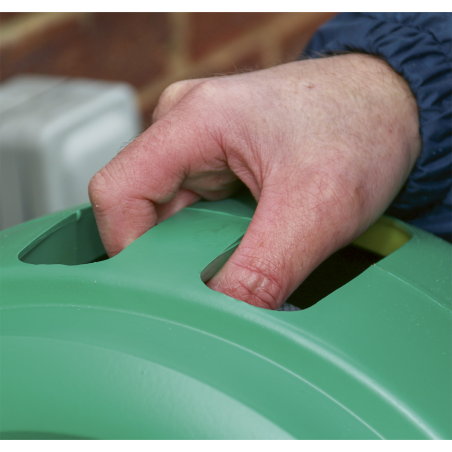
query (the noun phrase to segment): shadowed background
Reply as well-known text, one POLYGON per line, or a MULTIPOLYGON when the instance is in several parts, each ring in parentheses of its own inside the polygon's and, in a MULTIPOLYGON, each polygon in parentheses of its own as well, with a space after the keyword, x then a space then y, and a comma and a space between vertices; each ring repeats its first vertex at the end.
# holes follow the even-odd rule
POLYGON ((323 23, 332 17, 335 13, 0 13, 0 82, 18 74, 28 73, 80 77, 128 82, 137 89, 139 104, 145 126, 150 125, 153 110, 163 89, 172 82, 189 78, 203 77, 221 73, 232 73, 260 69, 295 60, 315 30, 323 23))

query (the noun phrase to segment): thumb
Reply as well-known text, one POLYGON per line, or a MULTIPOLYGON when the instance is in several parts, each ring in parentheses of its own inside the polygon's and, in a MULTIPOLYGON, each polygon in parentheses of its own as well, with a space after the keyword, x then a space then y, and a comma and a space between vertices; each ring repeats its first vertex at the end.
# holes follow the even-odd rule
POLYGON ((223 267, 207 284, 211 289, 258 307, 276 310, 320 262, 339 247, 333 240, 325 240, 315 214, 306 214, 308 209, 289 199, 273 194, 267 195, 262 191, 255 214, 239 246, 223 267))

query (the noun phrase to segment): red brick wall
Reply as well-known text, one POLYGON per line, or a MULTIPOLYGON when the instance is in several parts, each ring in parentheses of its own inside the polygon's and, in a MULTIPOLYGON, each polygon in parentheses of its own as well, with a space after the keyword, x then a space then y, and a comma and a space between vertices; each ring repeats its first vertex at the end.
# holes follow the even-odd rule
POLYGON ((163 89, 169 84, 177 80, 263 68, 294 60, 301 51, 316 28, 335 14, 331 13, 0 13, 0 81, 20 73, 33 73, 85 77, 129 82, 137 88, 139 100, 145 123, 149 124, 151 114, 163 89))

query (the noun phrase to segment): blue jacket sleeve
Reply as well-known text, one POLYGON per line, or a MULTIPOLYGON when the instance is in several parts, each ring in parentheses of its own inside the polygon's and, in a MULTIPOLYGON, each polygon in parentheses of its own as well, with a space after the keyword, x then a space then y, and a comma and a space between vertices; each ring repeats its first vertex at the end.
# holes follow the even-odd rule
POLYGON ((418 102, 422 151, 408 180, 401 191, 388 209, 387 213, 433 233, 451 242, 452 235, 452 13, 344 13, 335 17, 318 30, 309 43, 303 56, 312 58, 354 52, 376 55, 386 60, 388 64, 408 82, 418 102))

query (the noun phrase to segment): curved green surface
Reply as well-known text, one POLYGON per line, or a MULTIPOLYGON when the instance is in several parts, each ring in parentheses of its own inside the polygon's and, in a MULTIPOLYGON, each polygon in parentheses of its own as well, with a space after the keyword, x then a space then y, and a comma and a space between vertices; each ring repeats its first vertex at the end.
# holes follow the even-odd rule
POLYGON ((451 245, 422 231, 389 219, 413 238, 353 280, 308 309, 295 312, 264 311, 213 291, 202 283, 218 270, 240 241, 254 212, 254 205, 242 197, 216 203, 198 203, 153 228, 113 259, 90 263, 104 254, 89 204, 38 219, 1 232, 0 277, 0 438, 107 438, 111 439, 196 438, 401 439, 452 438, 452 382, 451 245))

